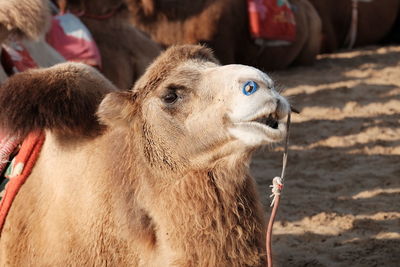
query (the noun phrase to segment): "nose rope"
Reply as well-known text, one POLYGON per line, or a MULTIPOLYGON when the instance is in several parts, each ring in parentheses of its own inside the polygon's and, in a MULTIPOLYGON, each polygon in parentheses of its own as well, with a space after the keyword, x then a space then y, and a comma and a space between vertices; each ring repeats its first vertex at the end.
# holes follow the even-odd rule
POLYGON ((283 189, 285 172, 286 172, 286 168, 288 155, 288 148, 289 140, 290 126, 291 114, 289 111, 287 119, 287 131, 285 139, 285 143, 283 157, 283 162, 281 176, 273 178, 272 185, 270 185, 272 193, 269 197, 273 197, 271 204, 272 209, 267 229, 266 238, 267 260, 267 267, 273 267, 272 256, 272 248, 271 242, 272 230, 275 218, 279 204, 280 199, 280 195, 283 189))

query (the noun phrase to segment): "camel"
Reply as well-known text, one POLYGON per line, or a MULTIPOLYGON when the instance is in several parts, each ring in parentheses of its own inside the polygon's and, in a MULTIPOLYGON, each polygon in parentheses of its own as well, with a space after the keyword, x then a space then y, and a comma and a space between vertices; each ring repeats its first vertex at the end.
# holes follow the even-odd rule
MULTIPOLYGON (((358 12, 356 36, 354 46, 362 46, 371 44, 375 44, 383 40, 386 35, 388 35, 394 25, 400 9, 400 0, 357 0, 358 12)), ((322 20, 323 34, 323 43, 320 51, 324 53, 329 53, 345 47, 349 45, 348 37, 350 32, 352 17, 352 0, 310 0, 319 14, 322 20)))
MULTIPOLYGON (((124 10, 119 10, 114 16, 106 21, 93 19, 82 17, 85 23, 93 33, 102 54, 103 62, 103 67, 102 72, 121 89, 129 89, 150 63, 160 52, 160 48, 148 38, 130 25, 124 17, 124 10)), ((44 35, 48 30, 50 26, 50 15, 49 2, 45 0, 0 0, 0 38, 4 41, 11 35, 16 35, 23 43, 39 67, 49 67, 58 63, 65 62, 65 59, 56 51, 45 42, 44 35)), ((105 13, 111 4, 107 7, 98 7, 93 0, 94 6, 91 6, 91 2, 85 1, 88 8, 101 12, 105 9, 105 13)))
POLYGON ((263 145, 282 140, 286 132, 285 118, 289 111, 289 102, 275 91, 273 82, 266 74, 255 68, 242 65, 220 65, 209 49, 201 46, 184 45, 170 47, 156 59, 130 91, 119 91, 94 68, 78 63, 66 63, 45 69, 32 70, 12 76, 0 89, 0 106, 4 107, 0 116, 0 127, 23 136, 29 132, 44 129, 46 138, 39 158, 31 174, 14 201, 0 236, 0 265, 23 266, 29 265, 38 266, 162 266, 261 266, 265 265, 264 230, 264 216, 254 179, 248 174, 252 151, 263 145), (28 86, 34 83, 37 89, 32 93, 28 86), (17 92, 20 97, 14 98, 10 91, 17 92), (24 107, 22 114, 17 111, 24 107))
MULTIPOLYGON (((0 0, 0 44, 7 41, 10 36, 21 41, 38 66, 43 67, 48 67, 58 63, 65 62, 65 59, 44 41, 44 33, 48 30, 50 21, 50 11, 48 5, 48 1, 44 0, 0 0)), ((7 76, 2 74, 1 81, 5 80, 7 76)))
POLYGON ((165 1, 143 0, 126 0, 131 13, 132 24, 151 35, 152 39, 165 46, 177 44, 194 44, 201 43, 206 44, 214 50, 217 57, 223 64, 239 63, 249 65, 268 70, 281 69, 294 64, 311 64, 320 50, 321 34, 321 20, 312 5, 306 0, 293 0, 289 1, 296 7, 294 13, 297 26, 297 36, 295 42, 287 46, 257 46, 250 36, 246 0, 205 0, 187 1, 181 0, 165 1))
POLYGON ((123 0, 105 0, 101 1, 95 0, 57 0, 58 4, 64 9, 68 9, 79 16, 82 21, 89 29, 99 48, 103 63, 101 71, 108 78, 120 89, 130 89, 135 81, 142 75, 147 67, 161 51, 161 47, 143 33, 133 27, 129 21, 129 12, 123 0))

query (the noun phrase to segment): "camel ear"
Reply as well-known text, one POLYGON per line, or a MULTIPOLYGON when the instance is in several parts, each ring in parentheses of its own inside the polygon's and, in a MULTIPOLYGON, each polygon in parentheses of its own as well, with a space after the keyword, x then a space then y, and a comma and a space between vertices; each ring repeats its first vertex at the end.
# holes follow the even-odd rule
POLYGON ((100 122, 105 125, 111 126, 115 125, 124 126, 128 126, 130 121, 132 121, 132 118, 136 112, 137 106, 136 101, 136 94, 130 91, 124 92, 114 92, 107 94, 105 98, 102 101, 98 109, 97 114, 100 122))

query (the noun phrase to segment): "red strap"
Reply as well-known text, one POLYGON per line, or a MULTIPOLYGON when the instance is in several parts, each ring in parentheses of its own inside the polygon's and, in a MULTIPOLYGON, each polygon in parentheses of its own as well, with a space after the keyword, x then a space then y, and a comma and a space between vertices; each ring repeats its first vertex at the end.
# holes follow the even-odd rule
POLYGON ((15 159, 14 166, 14 170, 11 175, 9 183, 7 184, 5 193, 3 198, 0 204, 0 235, 7 215, 11 207, 11 205, 14 199, 22 185, 23 185, 30 174, 39 156, 40 151, 43 145, 45 138, 45 134, 41 131, 31 133, 26 137, 18 154, 15 159), (22 171, 20 174, 17 170, 22 167, 22 171))

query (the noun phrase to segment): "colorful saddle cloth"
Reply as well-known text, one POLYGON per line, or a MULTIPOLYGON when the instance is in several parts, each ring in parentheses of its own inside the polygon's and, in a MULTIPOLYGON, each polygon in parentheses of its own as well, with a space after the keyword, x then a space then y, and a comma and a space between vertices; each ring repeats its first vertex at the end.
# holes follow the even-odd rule
POLYGON ((254 39, 260 39, 281 41, 294 42, 296 38, 296 24, 294 15, 291 6, 287 0, 247 0, 248 6, 250 33, 254 39))
MULTIPOLYGON (((18 152, 5 171, 6 182, 5 191, 0 203, 0 234, 7 215, 13 201, 19 190, 30 174, 38 158, 45 139, 45 135, 43 131, 37 131, 31 133, 24 139, 18 152)), ((4 172, 4 169, 9 161, 9 158, 17 148, 21 141, 16 138, 4 135, 0 137, 0 155, 1 157, 0 174, 4 172)))
POLYGON ((86 26, 82 23, 78 17, 70 13, 53 16, 52 22, 52 26, 46 37, 46 41, 68 61, 81 62, 96 67, 101 68, 101 58, 99 50, 92 36, 86 26))
POLYGON ((2 52, 1 55, 1 62, 4 68, 8 75, 12 75, 16 73, 24 71, 31 68, 37 68, 38 66, 30 55, 28 51, 20 41, 16 40, 11 40, 6 43, 1 45, 2 52))
POLYGON ((17 149, 20 143, 20 139, 15 136, 9 135, 4 134, 0 132, 0 175, 4 174, 5 169, 9 162, 9 160, 11 156, 17 149))

